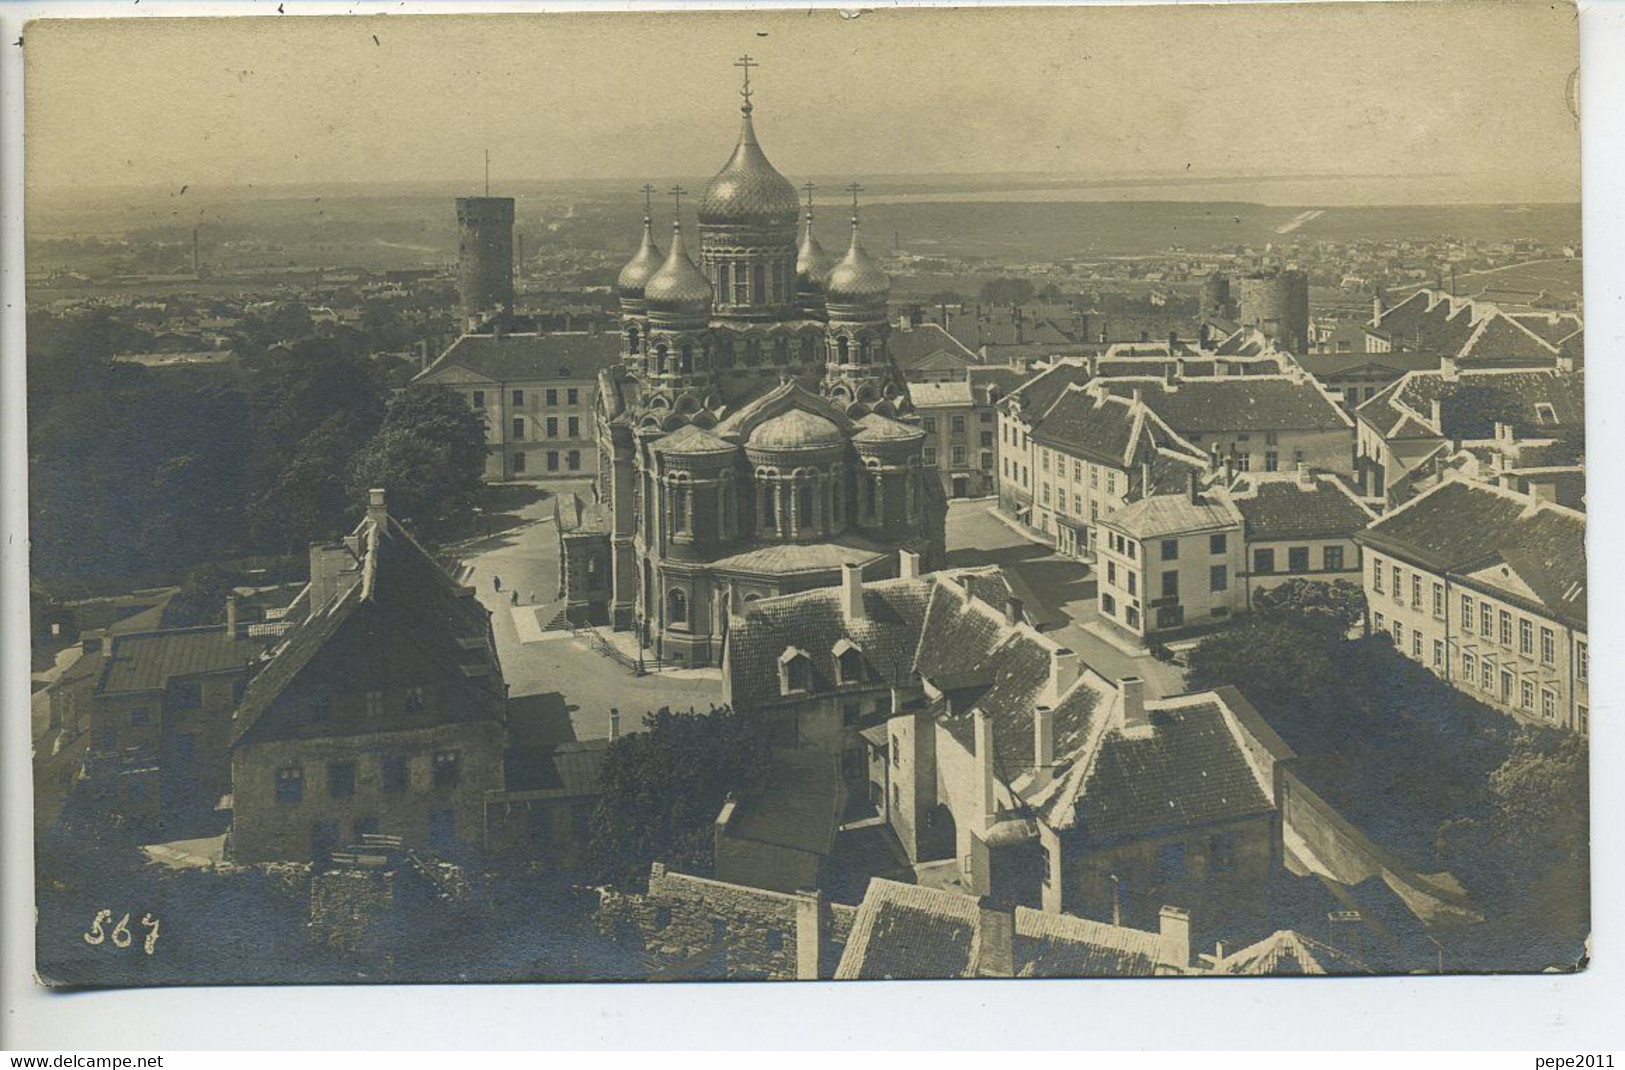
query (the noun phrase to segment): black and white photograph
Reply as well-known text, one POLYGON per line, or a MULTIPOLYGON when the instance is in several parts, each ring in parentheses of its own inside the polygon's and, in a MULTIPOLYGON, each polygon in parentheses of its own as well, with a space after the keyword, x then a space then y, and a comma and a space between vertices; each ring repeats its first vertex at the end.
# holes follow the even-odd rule
POLYGON ((1578 19, 1571 4, 1448 2, 581 12, 208 18, 41 18, 24 30, 26 351, 26 451, 35 981, 48 989, 361 984, 1261 977, 1583 973, 1591 959, 1590 776, 1591 701, 1578 19))

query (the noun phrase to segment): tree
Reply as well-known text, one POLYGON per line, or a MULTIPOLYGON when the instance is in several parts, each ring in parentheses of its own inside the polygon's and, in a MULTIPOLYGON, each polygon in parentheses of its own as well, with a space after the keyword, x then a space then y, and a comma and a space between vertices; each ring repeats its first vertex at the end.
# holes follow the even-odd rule
POLYGON ((1329 583, 1298 578, 1288 581, 1274 588, 1261 590, 1254 595, 1254 607, 1260 612, 1295 616, 1310 624, 1325 623, 1334 625, 1345 631, 1359 625, 1364 619, 1367 604, 1362 587, 1345 580, 1336 580, 1329 583))
POLYGON ((162 626, 168 628, 188 627, 215 624, 224 622, 225 602, 233 586, 231 574, 218 566, 207 564, 193 569, 180 589, 165 607, 162 616, 162 626))
POLYGON ((656 860, 696 875, 708 875, 713 869, 713 823, 729 794, 758 791, 769 773, 770 755, 767 729, 760 715, 723 706, 704 713, 675 713, 665 706, 644 718, 644 731, 624 736, 611 744, 600 779, 601 797, 591 819, 589 853, 591 866, 596 880, 624 888, 641 887, 656 860))
POLYGON ((1022 278, 1001 277, 989 280, 984 284, 980 292, 980 300, 985 304, 1025 304, 1033 299, 1035 291, 1031 282, 1022 278))
POLYGON ((460 395, 434 387, 408 388, 390 402, 383 425, 353 460, 348 484, 352 499, 363 503, 370 487, 387 489, 392 513, 413 519, 421 530, 431 531, 468 519, 481 486, 487 448, 483 415, 472 411, 460 395))

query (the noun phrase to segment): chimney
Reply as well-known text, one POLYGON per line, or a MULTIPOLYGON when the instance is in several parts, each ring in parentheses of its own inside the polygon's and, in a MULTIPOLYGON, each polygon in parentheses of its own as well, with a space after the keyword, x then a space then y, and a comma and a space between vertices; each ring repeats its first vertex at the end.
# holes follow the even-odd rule
POLYGON ((228 639, 235 640, 238 635, 238 599, 236 594, 232 592, 227 594, 225 601, 225 632, 228 639))
POLYGON ((340 575, 355 568, 356 561, 349 548, 342 544, 311 543, 309 549, 309 613, 314 614, 321 611, 340 592, 340 575))
POLYGON ((1050 705, 1058 704, 1061 698, 1077 681, 1080 675, 1081 659, 1076 651, 1065 647, 1057 647, 1050 650, 1050 666, 1048 679, 1044 693, 1044 700, 1050 705))
POLYGON ((1297 481, 1300 486, 1306 488, 1310 488, 1314 486, 1314 480, 1307 462, 1299 461, 1296 466, 1297 476, 1297 481))
POLYGON ((612 741, 620 739, 621 729, 621 716, 618 708, 611 707, 610 714, 609 737, 612 741))
POLYGON ((1024 620, 1024 607, 1021 599, 1013 595, 1008 595, 1005 600, 1004 613, 1006 624, 1012 626, 1019 624, 1024 620))
POLYGON ((1440 400, 1436 398, 1431 401, 1430 408, 1430 416, 1433 427, 1442 435, 1442 405, 1440 400))
POLYGON ((983 897, 979 902, 979 911, 975 970, 977 975, 985 977, 1014 977, 1014 909, 1007 905, 995 902, 988 897, 983 897))
POLYGON ((1126 731, 1150 727, 1150 722, 1144 706, 1144 681, 1138 676, 1127 676, 1120 679, 1119 688, 1122 717, 1122 727, 1126 731))
POLYGON ((900 550, 899 555, 899 577, 906 580, 914 580, 919 578, 921 570, 921 556, 918 552, 909 550, 900 550))
POLYGON ((369 500, 367 512, 367 519, 376 525, 382 526, 387 520, 386 491, 382 488, 370 488, 369 493, 369 500))
POLYGON ((420 370, 425 370, 430 366, 429 349, 429 344, 427 339, 420 339, 417 344, 420 366, 420 370))
POLYGON ((725 833, 737 811, 738 799, 731 791, 726 797, 723 805, 714 823, 715 834, 719 836, 725 833))
POLYGON ((991 828, 997 817, 996 779, 994 765, 994 741, 991 721, 983 710, 978 707, 973 712, 973 725, 978 796, 982 817, 982 828, 991 828))
POLYGON ((826 940, 824 930, 825 911, 822 891, 815 889, 799 891, 796 896, 795 916, 796 932, 796 980, 817 980, 827 977, 830 972, 826 967, 826 940))
POLYGON ((1191 953, 1190 918, 1188 911, 1176 907, 1164 905, 1161 909, 1159 919, 1159 949, 1161 962, 1182 972, 1189 970, 1191 953))
POLYGON ((1032 788, 1036 790, 1047 786, 1053 778, 1055 760, 1054 749, 1054 708, 1047 705, 1040 705, 1035 708, 1034 721, 1034 775, 1032 788))
POLYGON ((1441 358, 1440 363, 1441 376, 1444 381, 1451 382, 1457 381, 1459 377, 1459 369, 1456 360, 1453 356, 1446 356, 1441 358))
POLYGON ((1188 495, 1192 504, 1198 504, 1201 496, 1201 485, 1200 472, 1193 468, 1188 474, 1188 495))
POLYGON ((866 611, 864 600, 862 566, 857 563, 843 563, 841 604, 844 618, 848 623, 865 619, 866 611))

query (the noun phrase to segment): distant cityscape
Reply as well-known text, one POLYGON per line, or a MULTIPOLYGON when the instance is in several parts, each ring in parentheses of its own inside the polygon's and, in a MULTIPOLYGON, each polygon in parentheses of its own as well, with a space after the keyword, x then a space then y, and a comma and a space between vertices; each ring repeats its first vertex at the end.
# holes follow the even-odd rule
POLYGON ((1591 728, 1587 615, 1583 257, 1573 205, 1383 210, 1483 227, 1394 238, 1376 210, 1183 205, 933 204, 790 181, 768 161, 745 56, 737 145, 704 186, 528 200, 487 191, 401 212, 334 200, 317 226, 297 215, 29 235, 33 673, 40 975, 51 984, 644 979, 818 979, 1426 973, 1579 969, 1589 937, 1587 743, 1591 728), (1057 223, 1042 255, 976 236, 1078 211, 1141 239, 1143 249, 1057 223))

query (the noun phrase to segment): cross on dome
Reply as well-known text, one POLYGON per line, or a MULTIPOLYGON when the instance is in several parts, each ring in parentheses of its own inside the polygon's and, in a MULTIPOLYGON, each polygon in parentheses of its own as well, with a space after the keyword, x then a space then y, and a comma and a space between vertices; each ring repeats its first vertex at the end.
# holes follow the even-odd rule
POLYGON ((742 112, 748 116, 753 109, 750 100, 752 93, 750 86, 750 68, 761 66, 747 54, 733 64, 743 70, 743 85, 740 91, 743 101, 741 108, 742 112))

